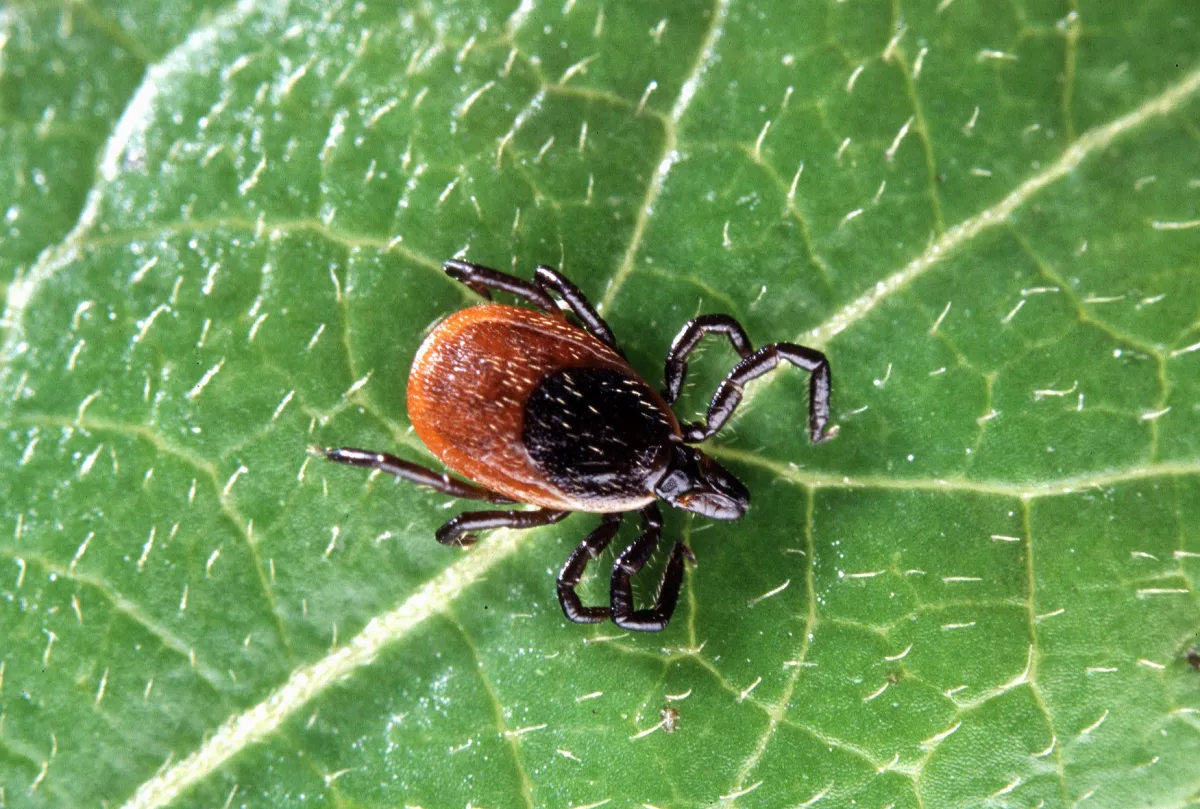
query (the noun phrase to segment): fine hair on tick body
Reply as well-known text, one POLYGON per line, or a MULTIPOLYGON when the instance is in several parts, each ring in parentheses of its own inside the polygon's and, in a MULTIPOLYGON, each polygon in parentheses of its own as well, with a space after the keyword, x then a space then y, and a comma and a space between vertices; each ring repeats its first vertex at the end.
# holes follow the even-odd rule
POLYGON ((330 461, 379 470, 457 498, 537 506, 532 510, 508 509, 465 512, 449 520, 435 533, 439 543, 470 546, 479 530, 531 528, 557 522, 574 512, 599 513, 602 522, 571 553, 556 579, 559 598, 565 617, 580 624, 610 620, 626 630, 657 631, 666 628, 677 604, 686 561, 696 563, 692 551, 680 541, 673 543, 653 606, 635 610, 631 580, 650 559, 662 537, 662 517, 657 501, 719 520, 737 520, 749 508, 750 493, 735 476, 695 446, 718 432, 740 404, 745 384, 787 363, 809 372, 808 434, 814 444, 833 438, 837 428, 829 428, 830 365, 821 351, 790 343, 773 343, 754 350, 742 326, 729 315, 702 315, 684 324, 667 353, 662 390, 653 389, 627 362, 611 330, 579 289, 554 269, 539 265, 532 282, 467 261, 447 261, 445 272, 489 301, 452 314, 435 327, 416 353, 408 379, 407 408, 417 435, 440 461, 467 481, 422 467, 387 453, 351 448, 319 450, 330 461), (683 389, 689 354, 708 333, 725 336, 741 359, 717 387, 703 421, 681 425, 671 408, 683 389), (616 557, 611 573, 609 604, 584 606, 576 592, 588 562, 601 554, 617 534, 625 515, 637 512, 642 533, 616 557), (493 290, 512 294, 537 309, 491 303, 493 290))

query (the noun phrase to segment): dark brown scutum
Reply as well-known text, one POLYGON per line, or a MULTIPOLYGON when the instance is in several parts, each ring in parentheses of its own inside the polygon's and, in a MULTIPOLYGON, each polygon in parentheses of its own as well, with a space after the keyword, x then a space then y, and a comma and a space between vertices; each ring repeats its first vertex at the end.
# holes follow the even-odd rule
POLYGON ((547 375, 529 397, 525 409, 523 441, 534 462, 550 480, 582 503, 601 505, 615 501, 635 501, 653 491, 654 482, 664 473, 673 428, 652 390, 639 379, 610 368, 574 368, 547 375))

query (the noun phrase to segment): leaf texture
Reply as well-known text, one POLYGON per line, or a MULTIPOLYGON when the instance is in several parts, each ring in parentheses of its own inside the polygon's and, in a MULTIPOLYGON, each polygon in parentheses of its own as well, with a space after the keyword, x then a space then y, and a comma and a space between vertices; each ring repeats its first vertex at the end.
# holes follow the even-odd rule
MULTIPOLYGON (((14 4, 0 12, 5 281, 0 390, 0 806, 53 806, 786 807, 1184 807, 1200 797, 1200 674, 1187 662, 1200 630, 1200 73, 1197 10, 1189 2, 990 4, 975 2, 482 3, 408 4, 249 0, 230 5, 163 2, 14 4), (758 383, 711 451, 754 492, 751 512, 729 525, 671 513, 667 527, 697 552, 674 624, 657 636, 569 624, 560 614, 552 577, 595 516, 523 533, 498 531, 467 553, 435 545, 431 535, 459 506, 429 492, 310 458, 307 446, 363 445, 430 462, 406 421, 403 384, 418 343, 439 317, 479 300, 439 271, 455 255, 528 276, 538 262, 558 266, 601 306, 631 360, 654 385, 674 331, 700 311, 734 314, 757 343, 797 339, 829 353, 838 440, 808 446, 803 375, 786 369, 758 383)), ((735 355, 715 340, 695 366, 678 413, 693 419, 735 355)), ((592 565, 584 600, 603 602, 611 553, 592 565)), ((650 598, 661 559, 637 591, 650 598)))

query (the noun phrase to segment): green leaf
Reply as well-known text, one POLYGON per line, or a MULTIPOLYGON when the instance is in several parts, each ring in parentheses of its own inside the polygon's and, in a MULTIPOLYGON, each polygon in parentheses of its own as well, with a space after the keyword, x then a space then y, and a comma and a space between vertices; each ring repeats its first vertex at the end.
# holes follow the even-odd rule
MULTIPOLYGON (((420 5, 249 1, 227 6, 181 3, 13 4, 0 12, 5 299, 0 387, 0 806, 409 806, 1072 807, 1184 806, 1200 799, 1200 674, 1187 662, 1200 630, 1200 73, 1195 5, 1179 0, 1133 4, 925 2, 599 4, 595 2, 420 5), (403 400, 407 367, 431 323, 478 299, 439 272, 454 254, 528 276, 537 262, 559 266, 602 306, 631 360, 655 384, 672 334, 696 312, 730 312, 758 343, 796 339, 826 350, 833 365, 836 442, 807 444, 804 376, 787 369, 758 384, 712 451, 753 490, 754 507, 736 524, 668 514, 668 535, 686 537, 698 555, 673 624, 657 636, 569 624, 558 611, 554 572, 597 518, 585 514, 534 532, 496 532, 467 553, 436 545, 431 535, 460 503, 309 457, 308 445, 364 445, 431 462, 409 428, 403 400)), ((696 365, 679 414, 693 419, 734 355, 716 339, 696 365)), ((611 552, 593 565, 585 600, 603 603, 611 552)), ((661 562, 637 586, 648 598, 661 562)))

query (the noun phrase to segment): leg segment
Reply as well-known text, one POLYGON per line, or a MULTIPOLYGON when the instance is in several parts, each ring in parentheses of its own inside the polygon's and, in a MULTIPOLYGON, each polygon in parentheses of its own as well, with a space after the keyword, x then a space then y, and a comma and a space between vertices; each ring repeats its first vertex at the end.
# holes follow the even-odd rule
POLYGON ((666 628, 675 609, 683 577, 685 558, 695 564, 695 559, 690 549, 680 541, 673 546, 653 608, 634 611, 631 577, 639 572, 652 555, 661 537, 662 518, 658 506, 652 503, 641 511, 642 535, 618 556, 611 575, 611 604, 613 621, 621 628, 638 631, 659 631, 666 628))
POLYGON ((610 327, 596 311, 582 292, 559 272, 545 265, 539 265, 535 272, 535 283, 544 290, 552 291, 568 304, 573 312, 592 335, 610 347, 620 351, 610 327))
POLYGON ((763 347, 739 362, 720 385, 711 400, 705 422, 687 425, 684 429, 684 440, 693 443, 704 441, 721 429, 740 403, 744 384, 777 368, 781 362, 786 362, 810 372, 809 431, 811 441, 818 444, 836 436, 836 428, 826 431, 829 415, 829 402, 831 386, 830 368, 825 355, 814 349, 789 343, 775 343, 763 347))
POLYGON ((548 313, 558 313, 559 309, 551 297, 539 286, 499 271, 468 262, 457 260, 449 260, 444 265, 444 271, 452 278, 464 284, 486 299, 491 300, 490 289, 506 292, 524 299, 548 313))
POLYGON ((558 596, 564 613, 568 619, 577 623, 599 623, 611 618, 611 610, 609 606, 584 607, 575 591, 575 587, 579 584, 588 562, 601 554, 617 533, 624 515, 620 513, 604 514, 602 523, 577 546, 568 558, 557 579, 558 596))
POLYGON ((516 510, 467 512, 454 517, 439 528, 435 535, 438 543, 463 547, 473 545, 478 538, 471 532, 499 528, 527 529, 557 522, 568 516, 572 512, 540 509, 533 511, 520 511, 516 510))
POLYGON ((555 294, 565 302, 587 330, 607 345, 619 351, 612 331, 579 289, 554 269, 543 265, 536 268, 534 283, 528 282, 506 273, 460 260, 449 260, 444 265, 444 270, 448 275, 464 284, 486 299, 491 299, 490 289, 509 293, 521 298, 549 313, 556 314, 561 310, 550 293, 555 294))
POLYGON ((448 496, 466 499, 483 500, 500 504, 512 503, 512 500, 483 488, 408 462, 390 454, 354 448, 331 448, 318 451, 328 460, 352 466, 379 470, 401 479, 429 487, 448 496))
POLYGON ((700 316, 686 323, 675 338, 668 352, 665 364, 663 395, 668 404, 673 404, 680 395, 687 372, 687 357, 707 333, 724 334, 742 359, 746 357, 752 352, 751 342, 742 327, 732 316, 720 314, 700 316))

